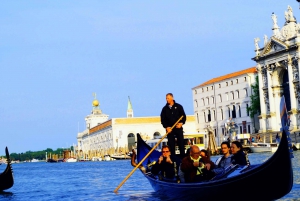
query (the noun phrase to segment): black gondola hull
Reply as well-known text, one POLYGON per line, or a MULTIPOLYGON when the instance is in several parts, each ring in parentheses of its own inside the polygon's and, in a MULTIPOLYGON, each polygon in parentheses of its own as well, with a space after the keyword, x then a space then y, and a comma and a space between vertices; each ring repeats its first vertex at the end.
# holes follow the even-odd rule
MULTIPOLYGON (((150 174, 143 174, 149 181, 153 188, 157 193, 170 199, 191 200, 274 200, 282 197, 289 193, 293 185, 293 173, 289 147, 288 145, 286 133, 283 133, 281 142, 276 152, 265 162, 259 165, 253 166, 247 170, 234 176, 228 176, 228 178, 212 181, 200 183, 173 183, 161 181, 157 179, 150 174)), ((143 140, 142 142, 139 135, 138 146, 138 154, 139 152, 139 146, 147 146, 143 140)), ((139 155, 138 161, 143 156, 139 155)))

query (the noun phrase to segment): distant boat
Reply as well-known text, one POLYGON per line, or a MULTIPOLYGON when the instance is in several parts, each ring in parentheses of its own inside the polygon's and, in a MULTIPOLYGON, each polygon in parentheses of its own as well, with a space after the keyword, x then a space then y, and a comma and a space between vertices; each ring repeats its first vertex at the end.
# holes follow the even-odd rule
POLYGON ((111 160, 110 155, 104 155, 104 161, 110 161, 111 160))
POLYGON ((111 155, 112 160, 113 159, 120 160, 131 159, 131 157, 125 154, 115 154, 111 155))
POLYGON ((77 159, 75 158, 69 158, 65 159, 65 162, 77 162, 77 159))
POLYGON ((45 161, 48 163, 57 163, 58 161, 51 158, 50 158, 45 161))
POLYGON ((13 171, 12 169, 11 162, 7 146, 5 150, 6 154, 7 162, 7 166, 3 173, 0 174, 0 191, 2 191, 8 189, 12 187, 14 183, 13 171))
POLYGON ((270 152, 276 152, 277 148, 278 148, 278 144, 276 143, 254 143, 254 141, 250 147, 249 147, 252 153, 270 152))
POLYGON ((39 160, 37 159, 32 159, 31 162, 39 162, 39 160))

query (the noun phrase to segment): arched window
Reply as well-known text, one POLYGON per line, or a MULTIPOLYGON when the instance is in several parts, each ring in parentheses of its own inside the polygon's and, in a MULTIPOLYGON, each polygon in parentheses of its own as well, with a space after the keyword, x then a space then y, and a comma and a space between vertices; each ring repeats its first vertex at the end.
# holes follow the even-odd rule
POLYGON ((216 121, 216 111, 214 110, 213 109, 214 121, 216 121))
POLYGON ((235 97, 240 98, 239 95, 239 91, 237 89, 236 94, 237 96, 235 97))
POLYGON ((194 93, 197 94, 197 90, 194 90, 194 93))
POLYGON ((247 89, 243 89, 245 90, 245 97, 248 97, 248 93, 247 89))
POLYGON ((219 84, 219 88, 221 88, 221 84, 219 84))
POLYGON ((205 102, 203 97, 202 99, 202 103, 204 107, 205 106, 205 102))
POLYGON ((155 139, 159 137, 160 136, 162 135, 158 132, 155 132, 153 135, 154 140, 155 139))
POLYGON ((207 105, 209 105, 209 98, 207 96, 206 100, 207 98, 207 105))
POLYGON ((212 97, 212 104, 214 104, 214 97, 212 97))
POLYGON ((199 123, 199 116, 197 112, 197 123, 199 123))
POLYGON ((204 111, 203 115, 204 117, 204 121, 207 122, 206 119, 206 115, 204 111))
POLYGON ((222 97, 220 93, 219 96, 219 102, 222 102, 222 97))
POLYGON ((195 106, 198 107, 198 103, 196 99, 195 102, 195 106))
POLYGON ((233 101, 234 99, 234 92, 231 92, 232 98, 233 101))
POLYGON ((231 113, 230 111, 230 107, 228 107, 228 115, 229 119, 231 116, 230 112, 231 113))
POLYGON ((226 93, 226 100, 228 101, 229 100, 228 93, 226 93))
POLYGON ((239 104, 238 108, 239 112, 239 117, 241 117, 241 108, 239 104))

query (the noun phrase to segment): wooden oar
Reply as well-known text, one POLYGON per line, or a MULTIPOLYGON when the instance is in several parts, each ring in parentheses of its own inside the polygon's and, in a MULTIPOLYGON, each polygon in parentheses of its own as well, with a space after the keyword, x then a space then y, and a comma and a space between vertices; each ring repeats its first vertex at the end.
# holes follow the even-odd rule
MULTIPOLYGON (((114 191, 116 194, 118 190, 127 180, 135 171, 147 158, 156 148, 163 140, 169 133, 168 131, 157 143, 148 153, 136 166, 127 176, 119 185, 114 191)), ((171 128, 171 130, 176 126, 183 117, 182 115, 177 121, 171 128)))

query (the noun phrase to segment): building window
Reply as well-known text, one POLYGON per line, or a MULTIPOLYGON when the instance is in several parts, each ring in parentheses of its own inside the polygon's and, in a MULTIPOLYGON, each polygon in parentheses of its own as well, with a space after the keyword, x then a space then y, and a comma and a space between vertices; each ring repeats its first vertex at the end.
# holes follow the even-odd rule
POLYGON ((221 88, 221 84, 219 84, 219 88, 221 88))
POLYGON ((231 92, 232 96, 232 100, 234 100, 234 92, 231 92))
POLYGON ((212 104, 214 104, 214 97, 212 97, 212 104))
POLYGON ((246 88, 245 91, 245 97, 248 97, 248 92, 246 88))
POLYGON ((213 86, 211 86, 212 91, 213 90, 213 86))
POLYGON ((242 126, 240 126, 240 134, 242 134, 242 126))
POLYGON ((249 116, 249 112, 248 108, 249 108, 248 104, 246 104, 246 108, 247 116, 249 116))
POLYGON ((195 90, 194 93, 197 94, 197 90, 195 90))
POLYGON ((207 98, 207 105, 209 105, 209 98, 207 98))
POLYGON ((239 104, 238 108, 239 112, 239 117, 241 117, 241 108, 239 104))
POLYGON ((214 110, 213 109, 214 121, 216 121, 216 111, 214 110))
POLYGON ((244 81, 247 81, 247 77, 244 77, 244 81))
POLYGON ((226 82, 226 86, 228 86, 228 82, 226 82))
POLYGON ((216 129, 214 129, 215 135, 215 137, 217 137, 217 133, 216 129))
POLYGON ((248 125, 248 133, 251 133, 250 125, 248 125))
POLYGON ((195 102, 195 106, 198 107, 198 103, 196 99, 195 102))
POLYGON ((236 83, 238 83, 238 79, 236 79, 236 83))
POLYGON ((203 113, 204 117, 204 121, 207 122, 206 120, 206 116, 205 112, 203 113))
POLYGON ((202 92, 204 92, 204 88, 202 88, 202 92))
POLYGON ((230 107, 228 107, 228 115, 229 119, 231 116, 230 111, 230 107))
POLYGON ((228 93, 226 93, 226 100, 228 101, 229 100, 228 93))
POLYGON ((237 95, 237 99, 241 98, 239 96, 239 91, 237 89, 236 93, 237 95))
POLYGON ((211 113, 209 109, 208 112, 208 122, 211 122, 211 113))
POLYGON ((225 134, 225 130, 223 126, 222 128, 222 134, 224 135, 225 134))
POLYGON ((231 81, 231 85, 233 85, 233 81, 231 81))
POLYGON ((199 123, 199 116, 197 112, 197 123, 199 123))
POLYGON ((221 111, 221 120, 225 119, 223 117, 223 109, 219 110, 221 111))
POLYGON ((208 87, 206 89, 208 92, 208 87))
POLYGON ((202 99, 202 103, 204 107, 205 106, 205 102, 203 97, 202 99))
POLYGON ((233 105, 232 116, 232 118, 236 118, 236 110, 235 105, 233 105))

